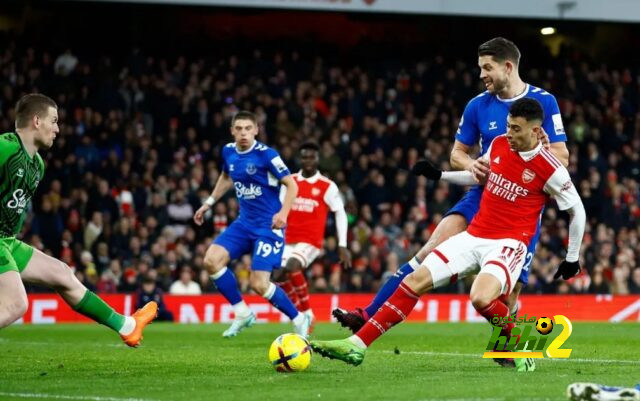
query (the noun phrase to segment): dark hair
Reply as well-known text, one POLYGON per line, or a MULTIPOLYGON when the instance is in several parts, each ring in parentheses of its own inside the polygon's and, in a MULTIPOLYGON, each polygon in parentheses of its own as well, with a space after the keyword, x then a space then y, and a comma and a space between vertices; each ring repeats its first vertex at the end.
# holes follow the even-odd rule
POLYGON ((511 61, 518 67, 521 55, 521 54, 517 46, 511 41, 502 37, 496 37, 480 45, 478 49, 478 56, 492 56, 493 59, 498 62, 503 62, 507 60, 511 61))
POLYGON ((233 126, 237 120, 248 120, 252 121, 257 127, 257 117, 254 113, 244 110, 242 110, 235 114, 232 119, 231 124, 233 126))
POLYGON ((30 120, 36 115, 40 117, 45 117, 48 113, 48 108, 52 107, 57 109, 57 104, 50 98, 41 94, 34 93, 22 96, 17 102, 15 110, 15 122, 16 128, 24 128, 28 125, 30 120))
POLYGON ((302 144, 299 149, 300 151, 305 150, 312 150, 318 152, 320 151, 320 147, 319 146, 316 142, 308 141, 302 144))
POLYGON ((543 109, 540 103, 536 100, 532 98, 521 98, 513 103, 510 108, 509 113, 512 117, 523 117, 526 121, 530 121, 535 120, 543 121, 544 115, 543 109))

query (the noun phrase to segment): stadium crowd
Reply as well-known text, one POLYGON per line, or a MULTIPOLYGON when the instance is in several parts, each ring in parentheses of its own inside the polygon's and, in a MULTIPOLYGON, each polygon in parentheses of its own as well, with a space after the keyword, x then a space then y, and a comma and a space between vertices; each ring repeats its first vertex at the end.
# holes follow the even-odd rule
MULTIPOLYGON (((120 59, 103 54, 82 55, 72 48, 58 52, 20 45, 9 39, 0 54, 0 131, 13 131, 13 108, 20 95, 39 90, 58 102, 62 129, 51 150, 43 155, 48 169, 22 233, 26 241, 66 262, 89 288, 101 293, 132 292, 147 286, 182 295, 216 291, 202 265, 204 252, 214 236, 226 228, 238 213, 238 204, 232 191, 216 205, 201 228, 192 223, 193 213, 209 194, 220 172, 220 147, 231 140, 228 127, 231 115, 242 108, 258 114, 262 131, 258 139, 276 148, 292 171, 297 170, 296 149, 304 140, 316 140, 321 147, 320 170, 339 185, 349 217, 349 247, 353 256, 353 268, 344 272, 338 263, 334 222, 329 218, 325 252, 306 272, 313 292, 373 291, 424 244, 445 212, 462 196, 464 188, 417 179, 407 172, 418 158, 428 157, 446 168, 456 129, 466 102, 482 91, 473 55, 463 59, 449 55, 417 56, 410 63, 387 60, 348 62, 317 55, 311 58, 294 51, 227 54, 221 57, 165 57, 134 48, 128 57, 120 59)), ((583 273, 566 283, 551 280, 567 242, 567 218, 551 201, 544 212, 541 238, 525 293, 581 293, 614 294, 640 293, 640 201, 638 184, 640 177, 640 68, 615 69, 594 63, 577 53, 539 60, 529 60, 525 48, 521 73, 525 80, 556 95, 563 115, 571 155, 569 169, 587 210, 588 224, 581 254, 583 273)), ((243 291, 248 291, 250 258, 246 256, 232 265, 243 291)), ((467 280, 445 291, 462 292, 471 284, 467 280)))

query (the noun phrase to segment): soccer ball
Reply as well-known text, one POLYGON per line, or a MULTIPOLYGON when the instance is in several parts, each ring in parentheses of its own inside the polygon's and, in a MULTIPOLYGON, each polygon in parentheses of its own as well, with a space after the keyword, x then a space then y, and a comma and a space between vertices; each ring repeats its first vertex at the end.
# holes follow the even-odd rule
POLYGON ((268 357, 273 367, 279 372, 288 372, 303 371, 309 367, 311 359, 311 348, 307 340, 298 334, 290 333, 280 335, 270 346, 268 357))
POLYGON ((548 334, 552 331, 553 327, 553 322, 551 318, 545 317, 541 317, 537 320, 536 324, 536 328, 539 333, 543 335, 547 335, 548 334))

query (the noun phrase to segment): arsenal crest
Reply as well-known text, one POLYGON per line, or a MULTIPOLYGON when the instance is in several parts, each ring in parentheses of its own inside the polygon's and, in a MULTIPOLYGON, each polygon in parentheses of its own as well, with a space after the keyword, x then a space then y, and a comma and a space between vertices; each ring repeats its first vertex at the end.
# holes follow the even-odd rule
POLYGON ((317 196, 319 195, 321 191, 319 190, 321 189, 313 188, 312 189, 312 196, 316 197, 317 196))
POLYGON ((528 183, 532 182, 535 177, 535 173, 532 171, 528 169, 525 169, 522 174, 522 179, 524 183, 528 183))

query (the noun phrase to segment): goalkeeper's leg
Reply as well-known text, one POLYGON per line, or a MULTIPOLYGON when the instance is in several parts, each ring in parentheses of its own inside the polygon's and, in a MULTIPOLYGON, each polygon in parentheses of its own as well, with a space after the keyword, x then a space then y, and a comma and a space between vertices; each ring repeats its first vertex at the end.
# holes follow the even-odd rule
POLYGON ((106 326, 119 333, 126 344, 133 347, 137 346, 142 338, 142 329, 155 318, 157 311, 157 306, 155 302, 150 302, 132 316, 125 316, 117 312, 94 293, 88 290, 75 276, 71 268, 64 263, 33 248, 32 254, 21 274, 22 280, 33 283, 48 286, 53 289, 77 312, 97 322, 106 326))

